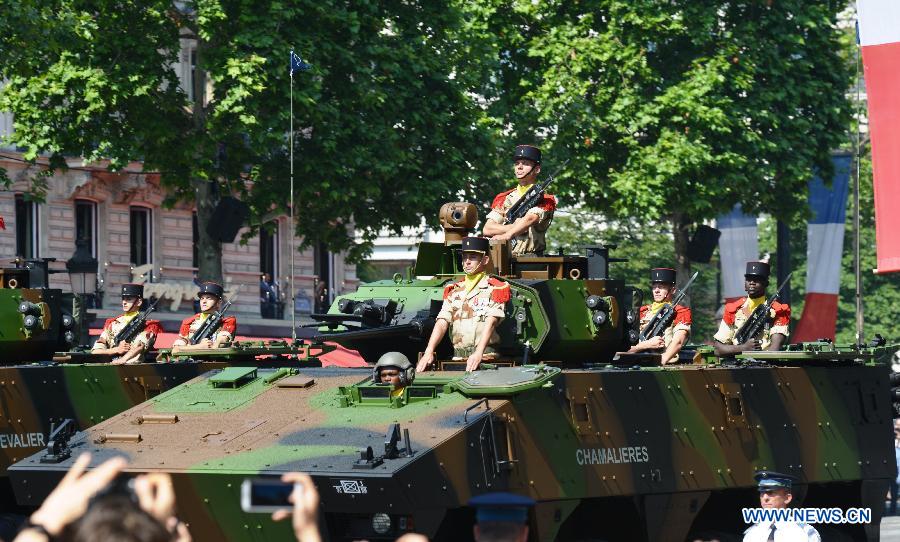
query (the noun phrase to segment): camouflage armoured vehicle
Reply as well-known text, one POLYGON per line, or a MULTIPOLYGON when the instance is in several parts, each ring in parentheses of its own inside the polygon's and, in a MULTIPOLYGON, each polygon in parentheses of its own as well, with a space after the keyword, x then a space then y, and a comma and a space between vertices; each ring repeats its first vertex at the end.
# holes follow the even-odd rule
POLYGON ((14 502, 6 470, 14 462, 45 449, 51 441, 50 433, 69 419, 62 432, 87 428, 210 370, 236 364, 271 365, 298 363, 298 358, 308 365, 320 354, 331 348, 323 344, 311 350, 309 345, 290 346, 286 343, 268 344, 235 344, 232 348, 210 351, 206 358, 195 356, 199 361, 173 358, 165 351, 162 355, 165 360, 179 363, 144 363, 129 365, 110 365, 108 357, 94 356, 76 346, 84 314, 74 296, 48 287, 48 260, 20 260, 15 268, 0 268, 0 502, 2 510, 9 510, 14 502), (271 359, 290 354, 291 360, 271 359))
MULTIPOLYGON (((789 352, 752 353, 728 361, 701 355, 692 363, 660 367, 651 356, 614 356, 636 339, 631 289, 607 276, 608 251, 596 249, 586 256, 509 259, 497 255, 497 270, 508 278, 514 291, 501 332, 506 358, 469 374, 447 360, 438 371, 420 375, 398 395, 373 382, 371 372, 330 368, 231 368, 210 372, 73 436, 64 443, 74 456, 81 450, 91 450, 95 464, 119 454, 128 457, 130 472, 166 471, 173 474, 180 514, 198 540, 290 540, 290 525, 272 523, 267 516, 241 513, 239 489, 243 478, 300 470, 312 475, 321 496, 321 526, 329 540, 393 540, 403 532, 418 531, 433 540, 470 540, 474 514, 464 505, 472 495, 504 489, 528 495, 538 501, 529 518, 532 540, 736 540, 744 528, 740 509, 759 503, 752 474, 765 468, 793 474, 801 480, 794 493, 802 506, 871 507, 872 524, 833 526, 825 540, 876 540, 884 496, 896 470, 890 445, 892 416, 890 370, 883 361, 891 349, 839 348, 829 344, 802 345, 789 352)), ((422 246, 416 268, 420 278, 363 286, 355 294, 338 300, 315 333, 372 347, 369 356, 384 348, 362 342, 391 336, 390 350, 416 351, 404 342, 423 338, 439 291, 455 268, 452 237, 448 246, 422 246), (377 321, 340 305, 343 299, 387 309, 377 321)), ((40 452, 10 468, 18 502, 37 506, 74 460, 40 452)))

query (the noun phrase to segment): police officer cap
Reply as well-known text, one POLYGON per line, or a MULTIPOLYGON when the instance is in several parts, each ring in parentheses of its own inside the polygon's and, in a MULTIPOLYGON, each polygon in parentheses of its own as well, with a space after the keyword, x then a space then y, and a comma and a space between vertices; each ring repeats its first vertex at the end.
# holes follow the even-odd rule
POLYGON ((747 262, 746 267, 745 276, 758 276, 768 278, 770 275, 770 266, 768 263, 759 261, 750 261, 752 262, 747 262))
POLYGON ((469 236, 462 239, 461 244, 461 252, 479 252, 483 254, 489 252, 490 248, 489 239, 482 237, 469 236))
POLYGON ((790 490, 793 483, 797 481, 797 478, 791 475, 770 471, 759 471, 753 476, 758 484, 759 491, 762 492, 778 489, 785 489, 790 490))
POLYGON ((518 145, 515 149, 513 160, 522 159, 527 159, 539 164, 541 163, 541 152, 539 148, 531 145, 518 145))
POLYGON ((121 293, 121 297, 136 297, 140 298, 143 297, 144 288, 142 284, 127 283, 122 285, 121 293))
POLYGON ((674 269, 668 268, 654 268, 650 270, 650 283, 659 282, 672 284, 676 284, 676 273, 674 269))
POLYGON ((469 500, 468 505, 476 508, 476 518, 479 523, 496 522, 526 523, 528 515, 528 509, 534 505, 535 501, 528 497, 511 493, 501 492, 494 492, 473 497, 469 500))
POLYGON ((203 294, 210 294, 215 296, 221 299, 224 295, 224 288, 220 284, 213 282, 205 282, 200 285, 199 290, 197 297, 203 294))

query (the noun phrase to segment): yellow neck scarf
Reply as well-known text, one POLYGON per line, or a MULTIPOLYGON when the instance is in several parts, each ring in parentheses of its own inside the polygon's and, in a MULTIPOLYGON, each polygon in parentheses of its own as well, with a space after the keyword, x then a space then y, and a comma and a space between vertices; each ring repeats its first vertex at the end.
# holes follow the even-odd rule
POLYGON ((755 298, 748 298, 749 303, 746 308, 748 314, 752 314, 756 309, 756 308, 765 303, 767 297, 763 296, 755 298))
POLYGON ((134 311, 127 312, 123 314, 123 317, 126 323, 130 322, 132 319, 138 315, 138 310, 132 310, 134 311))
POLYGON ((471 275, 467 275, 465 278, 465 290, 467 294, 478 285, 480 281, 484 278, 485 272, 484 271, 471 275))
POLYGON ((520 197, 524 196, 527 191, 529 190, 533 183, 524 186, 522 185, 518 185, 517 184, 516 189, 520 197))
POLYGON ((650 314, 654 314, 661 309, 666 305, 670 303, 668 301, 656 302, 655 301, 651 303, 649 310, 650 314))

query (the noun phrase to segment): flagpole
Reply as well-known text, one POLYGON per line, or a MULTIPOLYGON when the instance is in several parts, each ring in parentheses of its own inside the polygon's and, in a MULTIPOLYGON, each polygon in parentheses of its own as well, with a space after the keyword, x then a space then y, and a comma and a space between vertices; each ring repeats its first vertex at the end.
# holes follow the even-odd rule
POLYGON ((856 73, 855 83, 857 88, 856 105, 855 103, 856 115, 854 154, 856 166, 853 191, 854 205, 854 261, 855 283, 855 342, 858 346, 863 341, 864 321, 862 298, 862 280, 860 254, 860 144, 860 124, 861 120, 860 109, 861 105, 860 86, 860 47, 857 23, 856 73))
POLYGON ((294 242, 296 227, 294 221, 294 161, 293 98, 293 50, 291 47, 290 68, 290 129, 289 133, 290 159, 290 225, 291 229, 290 240, 290 266, 291 280, 290 284, 292 335, 292 342, 296 343, 297 338, 296 327, 296 309, 295 288, 294 284, 296 278, 294 265, 295 259, 294 257, 296 249, 294 242))

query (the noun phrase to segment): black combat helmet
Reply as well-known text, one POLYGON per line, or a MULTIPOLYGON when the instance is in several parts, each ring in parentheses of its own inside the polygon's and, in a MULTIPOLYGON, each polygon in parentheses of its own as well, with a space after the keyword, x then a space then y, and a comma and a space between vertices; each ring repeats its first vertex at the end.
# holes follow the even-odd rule
POLYGON ((518 145, 515 149, 513 160, 522 159, 527 159, 537 164, 541 164, 541 152, 539 148, 531 145, 518 145))

